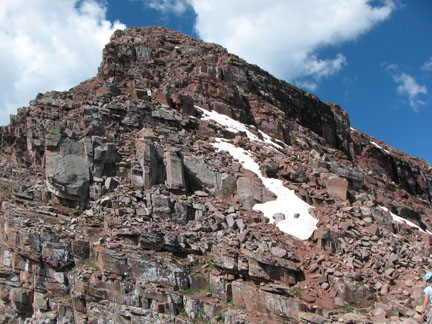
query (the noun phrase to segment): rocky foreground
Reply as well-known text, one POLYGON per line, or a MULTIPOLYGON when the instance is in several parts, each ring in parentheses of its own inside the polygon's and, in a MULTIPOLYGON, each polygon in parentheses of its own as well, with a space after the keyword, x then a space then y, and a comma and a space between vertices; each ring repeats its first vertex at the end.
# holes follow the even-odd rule
POLYGON ((98 75, 68 91, 40 94, 11 118, 10 125, 0 128, 0 229, 0 323, 239 323, 419 323, 424 273, 432 268, 430 262, 432 206, 432 168, 424 161, 407 155, 351 127, 347 113, 336 105, 322 102, 315 96, 275 78, 222 48, 161 27, 146 27, 117 31, 106 46, 98 75), (299 211, 296 200, 287 200, 283 210, 265 214, 258 209, 270 201, 286 199, 266 184, 277 180, 304 202, 307 210, 299 211), (240 149, 253 160, 248 164, 239 160, 233 149, 240 149), (302 221, 312 218, 312 231, 305 233, 302 221))

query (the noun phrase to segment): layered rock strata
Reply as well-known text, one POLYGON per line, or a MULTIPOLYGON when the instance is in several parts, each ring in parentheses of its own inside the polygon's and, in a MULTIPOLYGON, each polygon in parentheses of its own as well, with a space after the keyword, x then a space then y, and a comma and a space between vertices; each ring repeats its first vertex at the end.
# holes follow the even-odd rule
POLYGON ((430 243, 432 211, 432 174, 430 164, 407 155, 351 127, 347 113, 337 105, 321 102, 317 97, 276 78, 214 44, 209 44, 161 27, 147 27, 115 32, 105 49, 98 75, 68 91, 40 94, 11 118, 10 125, 0 128, 0 200, 0 299, 1 323, 194 323, 198 322, 249 323, 409 323, 419 318, 418 307, 422 300, 422 276, 430 266, 430 243), (253 208, 274 200, 279 195, 263 183, 262 177, 280 181, 311 207, 309 211, 318 224, 307 240, 301 240, 280 230, 277 224, 302 215, 277 212, 268 218, 253 208), (245 150, 255 160, 259 170, 253 171, 228 152, 215 147, 217 140, 245 150), (225 122, 205 117, 203 110, 226 117, 225 122), (234 130, 228 125, 235 121, 244 123, 244 131, 234 130))

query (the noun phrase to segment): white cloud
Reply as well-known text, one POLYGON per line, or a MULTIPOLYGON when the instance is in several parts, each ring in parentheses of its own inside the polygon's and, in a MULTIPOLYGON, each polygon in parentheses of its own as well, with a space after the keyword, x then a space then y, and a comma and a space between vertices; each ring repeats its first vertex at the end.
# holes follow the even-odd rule
POLYGON ((391 64, 383 63, 382 66, 390 75, 393 79, 393 80, 397 85, 396 89, 399 95, 407 98, 411 107, 416 111, 419 106, 424 106, 425 102, 420 99, 421 95, 427 95, 427 90, 426 86, 418 84, 414 77, 404 72, 403 73, 397 64, 391 64))
POLYGON ((425 62, 423 66, 422 65, 422 70, 427 71, 432 71, 432 57, 429 57, 429 60, 425 62))
POLYGON ((397 88, 397 92, 401 95, 408 97, 410 106, 415 110, 416 110, 418 106, 425 105, 425 104, 419 97, 421 94, 426 95, 427 93, 427 89, 424 85, 419 85, 413 77, 403 72, 393 76, 394 81, 398 84, 397 88))
POLYGON ((340 70, 343 66, 347 65, 347 61, 345 56, 339 53, 334 59, 319 59, 316 55, 312 55, 303 61, 304 67, 303 75, 299 76, 296 80, 294 80, 297 85, 301 87, 304 87, 314 92, 318 87, 318 82, 323 78, 328 77, 334 74, 340 70))
POLYGON ((314 88, 321 78, 327 77, 339 71, 346 63, 346 59, 341 53, 333 58, 321 59, 316 54, 320 48, 330 45, 335 45, 355 39, 372 28, 378 23, 388 18, 396 6, 394 1, 378 1, 379 5, 373 5, 371 0, 274 0, 270 1, 254 0, 188 0, 197 14, 196 30, 203 40, 220 44, 224 46, 230 51, 249 61, 269 71, 276 76, 292 82, 298 80, 299 82, 314 88))
POLYGON ((320 80, 321 78, 329 76, 335 72, 340 70, 343 66, 347 64, 346 57, 341 54, 338 54, 335 59, 328 59, 324 60, 318 59, 315 55, 309 56, 305 62, 306 64, 306 75, 313 75, 316 79, 320 80))
POLYGON ((143 4, 148 7, 164 12, 165 11, 171 11, 179 15, 185 12, 188 6, 188 4, 186 0, 143 0, 143 4))
POLYGON ((27 105, 29 100, 33 99, 37 93, 52 90, 66 90, 91 77, 95 76, 102 57, 102 49, 108 41, 114 30, 126 28, 117 21, 113 24, 106 20, 106 7, 93 0, 31 0, 1 0, 0 5, 0 51, 1 69, 0 84, 1 88, 0 99, 0 126, 9 123, 9 114, 15 114, 17 107, 27 105))

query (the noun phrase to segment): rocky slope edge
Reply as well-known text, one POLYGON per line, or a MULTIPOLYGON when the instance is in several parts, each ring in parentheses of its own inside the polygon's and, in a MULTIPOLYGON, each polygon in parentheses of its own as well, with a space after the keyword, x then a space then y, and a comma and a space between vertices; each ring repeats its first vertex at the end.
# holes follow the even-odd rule
POLYGON ((0 129, 0 201, 0 309, 3 315, 2 323, 307 323, 416 323, 419 318, 418 306, 422 299, 422 276, 429 267, 432 208, 432 170, 425 161, 409 156, 351 127, 347 113, 337 105, 322 102, 315 96, 273 77, 222 48, 161 27, 147 27, 115 32, 105 49, 98 75, 68 91, 40 94, 0 129))

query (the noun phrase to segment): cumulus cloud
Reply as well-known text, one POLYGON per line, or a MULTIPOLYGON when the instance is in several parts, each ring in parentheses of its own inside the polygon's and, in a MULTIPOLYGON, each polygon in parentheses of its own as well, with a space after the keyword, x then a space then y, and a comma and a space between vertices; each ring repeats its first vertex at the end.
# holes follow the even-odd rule
POLYGON ((425 103, 420 97, 427 94, 427 88, 423 85, 419 85, 415 78, 400 70, 399 66, 395 64, 384 64, 385 70, 390 74, 397 86, 396 89, 399 95, 407 98, 411 107, 416 111, 419 106, 424 106, 425 103))
POLYGON ((432 57, 429 57, 429 60, 424 63, 422 67, 422 70, 430 72, 431 70, 432 72, 432 57))
POLYGON ((192 6, 197 14, 196 30, 203 40, 220 44, 224 46, 230 51, 249 61, 269 71, 276 76, 291 82, 297 81, 315 89, 320 79, 330 76, 339 71, 347 62, 346 58, 340 53, 332 58, 320 58, 317 54, 320 48, 331 45, 335 45, 355 39, 389 17, 396 7, 395 1, 343 0, 274 0, 270 1, 254 0, 187 0, 192 6))
POLYGON ((179 15, 184 13, 188 7, 188 2, 185 0, 143 0, 143 4, 148 7, 154 9, 158 10, 162 12, 170 11, 175 13, 179 15))
POLYGON ((347 64, 347 60, 345 56, 339 53, 334 59, 319 59, 316 55, 312 55, 304 60, 304 73, 295 80, 298 85, 306 88, 313 91, 318 88, 318 82, 323 78, 328 77, 334 74, 347 64))
POLYGON ((0 5, 0 52, 1 68, 0 85, 2 90, 0 94, 0 126, 9 123, 9 114, 14 114, 17 107, 27 105, 29 100, 33 99, 37 93, 52 90, 65 90, 95 75, 102 58, 102 50, 114 30, 126 28, 119 22, 112 23, 106 20, 106 8, 98 2, 91 0, 31 0, 1 0, 0 5))
POLYGON ((426 95, 427 93, 427 88, 423 85, 419 85, 413 77, 405 73, 401 73, 401 74, 393 76, 394 81, 398 84, 397 88, 398 94, 407 96, 409 100, 410 106, 416 110, 417 107, 421 105, 426 105, 419 97, 421 94, 426 95))

